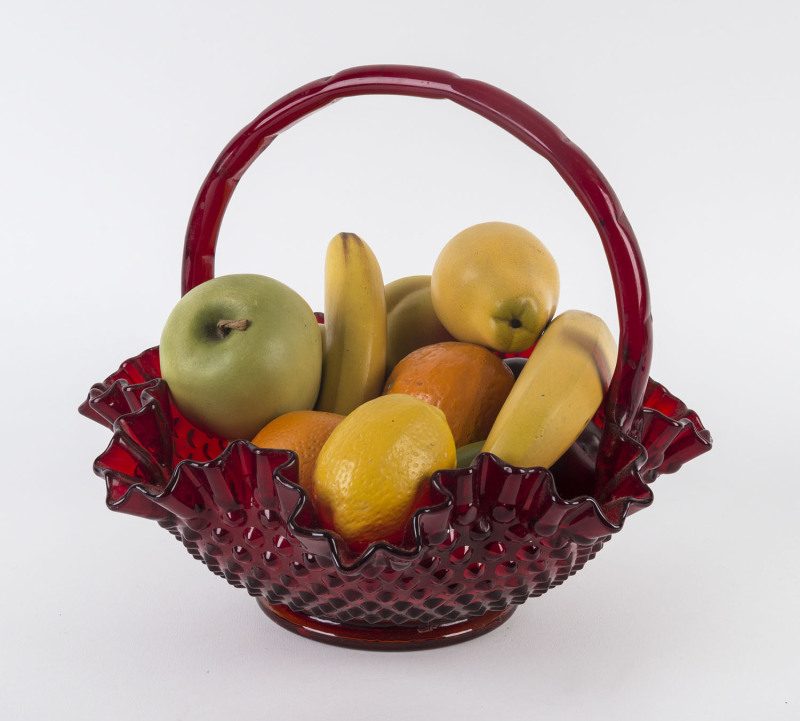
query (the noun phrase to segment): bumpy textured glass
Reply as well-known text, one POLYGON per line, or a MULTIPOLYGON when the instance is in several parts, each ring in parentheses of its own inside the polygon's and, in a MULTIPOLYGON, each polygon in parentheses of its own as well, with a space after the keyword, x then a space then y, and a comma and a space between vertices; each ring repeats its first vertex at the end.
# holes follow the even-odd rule
POLYGON ((416 512, 401 544, 375 543, 358 556, 334 533, 323 529, 305 493, 297 484, 297 460, 293 452, 260 449, 243 440, 227 443, 191 425, 174 407, 160 373, 157 347, 123 363, 119 370, 92 388, 80 412, 112 429, 113 439, 93 468, 106 481, 108 508, 156 520, 180 540, 191 554, 233 585, 248 590, 273 620, 310 638, 345 645, 398 650, 457 642, 498 627, 519 604, 559 584, 582 567, 622 526, 627 515, 652 503, 651 482, 711 448, 711 438, 695 413, 648 376, 653 345, 647 280, 638 244, 614 193, 593 163, 538 112, 497 88, 437 70, 404 66, 373 66, 352 69, 306 85, 271 105, 228 144, 205 180, 192 212, 185 244, 182 283, 183 293, 213 276, 216 241, 224 212, 241 174, 282 130, 341 96, 387 93, 449 99, 493 121, 549 160, 589 212, 605 247, 617 297, 620 326, 619 358, 603 407, 576 443, 550 470, 512 468, 490 454, 479 454, 470 468, 439 471, 432 479, 432 504, 416 512))

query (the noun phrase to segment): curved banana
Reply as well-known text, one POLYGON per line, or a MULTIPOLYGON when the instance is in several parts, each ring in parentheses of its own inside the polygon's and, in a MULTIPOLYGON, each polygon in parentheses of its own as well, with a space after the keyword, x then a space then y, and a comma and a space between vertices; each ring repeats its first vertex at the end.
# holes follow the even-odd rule
POLYGON ((385 377, 386 349, 386 308, 383 280, 379 264, 373 252, 361 238, 351 233, 340 233, 332 239, 327 250, 325 265, 324 315, 325 319, 325 350, 321 389, 316 406, 317 410, 346 415, 363 403, 380 395, 385 377))
POLYGON ((411 291, 396 303, 392 309, 388 310, 388 295, 387 299, 387 342, 386 371, 387 377, 395 365, 411 352, 425 346, 447 341, 455 340, 441 323, 435 313, 432 302, 430 284, 411 291))
POLYGON ((410 294, 422 288, 430 288, 431 280, 431 275, 413 275, 399 278, 386 284, 385 287, 386 309, 388 315, 394 309, 397 304, 410 294))
POLYGON ((549 467, 567 450, 589 423, 601 404, 615 366, 616 356, 616 343, 609 329, 601 319, 589 313, 570 309, 556 317, 547 327, 517 379, 491 430, 481 451, 494 454, 509 464, 520 467, 549 467))

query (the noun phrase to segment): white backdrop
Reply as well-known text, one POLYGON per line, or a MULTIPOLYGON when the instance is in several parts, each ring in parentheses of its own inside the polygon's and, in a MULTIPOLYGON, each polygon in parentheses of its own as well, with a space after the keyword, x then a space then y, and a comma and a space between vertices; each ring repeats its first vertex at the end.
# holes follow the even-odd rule
MULTIPOLYGON (((404 719, 409 718, 786 719, 799 717, 798 488, 792 420, 797 399, 798 331, 790 311, 797 303, 798 92, 800 11, 791 1, 733 2, 470 2, 165 2, 32 2, 5 9, 0 34, 0 224, 3 324, 3 532, 0 667, 0 715, 5 719, 216 719, 230 714, 255 718, 404 719), (655 320, 654 376, 698 411, 716 439, 713 451, 654 484, 655 504, 633 517, 600 555, 565 585, 523 605, 501 629, 460 646, 407 654, 379 654, 328 647, 288 633, 267 620, 250 597, 211 575, 155 524, 105 510, 103 482, 90 469, 110 435, 76 413, 90 386, 159 339, 162 324, 179 295, 180 257, 186 221, 199 184, 228 139, 268 104, 299 85, 351 66, 384 62, 436 66, 500 86, 543 112, 594 160, 614 187, 636 231, 648 268, 655 320)), ((590 309, 616 326, 613 296, 599 240, 576 200, 547 163, 490 124, 453 104, 399 98, 360 98, 331 106, 287 132, 249 169, 230 206, 220 238, 217 272, 256 272, 280 278, 321 310, 324 247, 337 231, 357 231, 376 251, 387 279, 429 271, 439 249, 458 229, 495 218, 525 225, 545 241, 561 266, 562 308, 590 309)))

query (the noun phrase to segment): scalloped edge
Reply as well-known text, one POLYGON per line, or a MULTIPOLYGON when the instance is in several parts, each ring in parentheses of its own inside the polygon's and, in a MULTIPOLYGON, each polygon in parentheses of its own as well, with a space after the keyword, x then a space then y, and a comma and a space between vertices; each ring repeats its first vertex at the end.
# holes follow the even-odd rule
MULTIPOLYGON (((371 563, 385 557, 397 564, 409 565, 428 548, 435 547, 427 536, 426 519, 442 514, 452 515, 454 499, 445 479, 454 484, 462 477, 486 472, 490 465, 507 475, 541 474, 545 492, 564 513, 590 511, 607 536, 622 529, 625 519, 634 512, 653 503, 649 484, 658 474, 658 469, 647 469, 648 449, 629 435, 620 434, 620 439, 627 445, 630 458, 617 473, 638 485, 639 494, 611 495, 608 502, 602 503, 596 496, 586 494, 571 498, 562 497, 550 470, 539 467, 517 468, 488 453, 479 453, 468 468, 439 470, 430 478, 431 488, 438 503, 416 510, 409 521, 414 547, 403 547, 383 541, 374 542, 360 553, 354 553, 335 532, 321 527, 308 527, 300 520, 305 510, 316 516, 306 491, 291 479, 296 476, 297 456, 292 450, 260 449, 247 440, 232 441, 220 454, 208 461, 185 459, 177 463, 169 474, 164 467, 166 481, 163 488, 127 477, 128 487, 120 497, 112 494, 114 473, 122 474, 101 462, 116 444, 125 447, 135 446, 125 426, 148 414, 160 412, 162 419, 166 420, 158 391, 167 384, 160 378, 151 378, 132 383, 128 369, 133 367, 140 376, 143 364, 157 362, 157 346, 127 361, 102 383, 93 385, 79 410, 85 416, 108 427, 110 415, 99 412, 98 407, 117 392, 130 401, 128 413, 121 409, 111 425, 112 438, 106 449, 95 461, 94 472, 106 481, 108 508, 165 522, 174 517, 166 502, 175 489, 186 469, 223 468, 236 453, 245 452, 260 456, 283 452, 290 455, 273 468, 271 482, 295 499, 286 518, 286 525, 305 551, 319 554, 321 542, 338 571, 346 575, 356 574, 371 563)), ((711 439, 695 414, 661 384, 651 380, 651 390, 664 395, 670 403, 684 411, 682 418, 673 418, 654 408, 645 409, 665 427, 677 428, 676 437, 685 431, 691 434, 700 447, 696 455, 710 449, 711 439)), ((675 472, 683 463, 663 472, 675 472)))

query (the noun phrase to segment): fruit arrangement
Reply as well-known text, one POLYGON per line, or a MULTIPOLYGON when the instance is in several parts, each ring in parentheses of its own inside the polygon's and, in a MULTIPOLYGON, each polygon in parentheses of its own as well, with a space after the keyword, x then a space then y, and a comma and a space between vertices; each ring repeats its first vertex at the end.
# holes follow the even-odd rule
POLYGON ((339 233, 329 244, 325 260, 324 324, 298 294, 275 279, 249 274, 221 276, 202 283, 184 296, 171 313, 162 332, 160 347, 161 374, 180 413, 200 428, 226 442, 244 438, 263 448, 288 449, 298 455, 300 485, 306 490, 324 526, 357 552, 378 541, 402 544, 413 513, 430 503, 430 479, 437 470, 456 468, 459 455, 473 463, 481 450, 517 467, 549 467, 568 450, 596 414, 608 385, 616 356, 616 343, 602 320, 588 313, 567 311, 555 317, 560 281, 555 260, 537 237, 515 224, 492 222, 469 227, 446 243, 430 274, 403 278, 385 286, 377 256, 355 233, 339 233), (528 354, 517 377, 501 358, 501 354, 528 354))
POLYGON ((157 521, 212 571, 254 596, 270 619, 309 638, 346 645, 398 649, 458 642, 500 626, 519 604, 560 584, 592 558, 622 526, 628 515, 652 503, 651 482, 711 448, 711 437, 694 412, 649 376, 653 336, 647 279, 638 244, 616 196, 596 166, 546 118, 498 88, 429 68, 367 65, 314 81, 275 102, 236 135, 220 155, 199 191, 187 230, 182 269, 182 298, 165 324, 160 347, 147 349, 92 388, 79 411, 112 430, 112 441, 93 466, 106 483, 108 508, 157 521), (453 101, 503 128, 550 162, 592 218, 604 247, 617 299, 620 352, 602 320, 576 309, 557 313, 558 271, 546 248, 526 230, 506 224, 480 224, 457 234, 442 250, 430 273, 384 283, 374 252, 354 234, 336 235, 327 252, 324 319, 293 291, 276 280, 248 274, 214 278, 214 254, 221 221, 237 181, 261 152, 294 123, 341 97, 387 93, 453 101))

